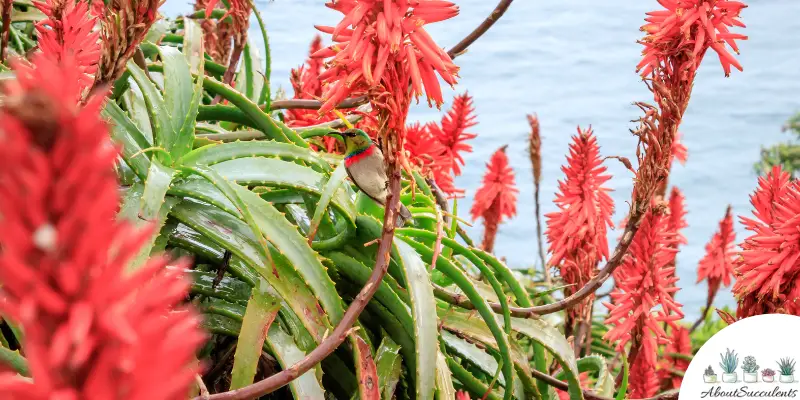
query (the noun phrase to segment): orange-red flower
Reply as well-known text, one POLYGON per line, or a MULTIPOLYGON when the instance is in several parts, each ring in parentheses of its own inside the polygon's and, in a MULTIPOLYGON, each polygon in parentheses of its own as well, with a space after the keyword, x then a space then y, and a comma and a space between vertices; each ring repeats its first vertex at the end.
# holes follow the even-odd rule
POLYGON ((677 326, 671 333, 671 341, 665 346, 663 363, 658 371, 662 381, 661 388, 667 390, 680 388, 682 381, 682 377, 672 372, 675 371, 685 372, 689 364, 689 360, 672 354, 676 354, 690 356, 692 355, 692 347, 688 329, 682 326, 677 326))
POLYGON ((546 234, 550 246, 549 250, 551 254, 550 265, 558 265, 567 258, 580 251, 588 255, 594 262, 608 258, 608 245, 606 235, 607 226, 614 227, 610 217, 613 213, 613 201, 608 194, 611 190, 603 185, 612 177, 607 173, 599 154, 599 147, 591 128, 583 132, 578 127, 578 134, 573 137, 573 142, 570 146, 570 153, 567 157, 567 165, 561 168, 567 177, 559 183, 559 190, 554 201, 560 210, 546 215, 548 222, 546 234))
POLYGON ((603 337, 610 342, 619 341, 620 350, 633 337, 640 335, 646 338, 652 336, 660 343, 668 343, 668 337, 661 325, 664 321, 669 325, 675 327, 674 321, 681 319, 683 315, 680 304, 675 301, 673 294, 679 290, 674 284, 678 279, 674 274, 674 266, 669 266, 676 250, 673 246, 675 242, 675 235, 669 231, 667 218, 660 209, 651 209, 645 215, 624 259, 622 265, 614 271, 615 286, 610 295, 612 303, 603 303, 610 310, 606 322, 613 327, 603 337))
POLYGON ((472 97, 467 93, 455 97, 453 101, 453 106, 443 117, 441 121, 441 126, 432 121, 426 125, 431 134, 444 148, 444 157, 448 161, 440 166, 448 171, 452 170, 453 174, 458 177, 461 173, 461 168, 464 164, 464 160, 460 153, 463 152, 472 152, 472 146, 465 142, 478 136, 476 134, 466 132, 467 129, 477 125, 474 107, 472 97))
POLYGON ((334 27, 317 26, 319 30, 331 34, 336 44, 316 52, 313 57, 330 58, 329 67, 321 77, 328 85, 324 91, 324 103, 319 113, 325 113, 348 96, 368 93, 375 108, 386 109, 391 118, 388 122, 390 129, 403 130, 409 101, 407 88, 410 84, 412 96, 427 95, 428 101, 440 106, 443 102, 437 74, 450 85, 455 84, 458 70, 447 53, 439 47, 425 30, 424 25, 452 18, 459 13, 456 4, 440 0, 420 0, 404 1, 382 0, 339 0, 325 5, 344 14, 343 19, 334 27))
POLYGON ((744 24, 738 19, 741 11, 747 5, 737 1, 705 0, 658 0, 665 9, 647 13, 646 24, 640 29, 648 34, 641 42, 645 47, 643 51, 643 58, 637 67, 643 77, 649 75, 654 71, 662 68, 671 69, 685 80, 691 79, 709 48, 713 49, 718 55, 726 76, 730 74, 732 66, 742 71, 742 67, 725 47, 725 43, 738 54, 737 40, 746 40, 747 36, 730 32, 728 28, 735 26, 745 28, 744 24), (681 64, 671 64, 677 60, 671 57, 681 53, 689 57, 680 57, 681 64))
POLYGON ((684 235, 680 231, 688 226, 685 217, 687 213, 684 206, 685 198, 679 188, 673 186, 669 199, 669 211, 668 228, 675 236, 676 244, 687 244, 688 242, 684 235))
POLYGON ((483 249, 489 252, 492 251, 498 227, 504 218, 510 218, 516 215, 516 198, 518 191, 515 182, 515 174, 509 163, 508 158, 505 152, 507 146, 503 146, 493 154, 487 166, 487 170, 484 176, 482 185, 476 192, 471 210, 472 219, 484 218, 484 230, 483 249))
POLYGON ((672 160, 677 159, 682 165, 685 164, 688 158, 688 150, 685 144, 680 141, 681 136, 680 132, 677 132, 674 141, 673 141, 671 150, 672 154, 672 160))
POLYGON ((455 400, 470 400, 470 397, 468 393, 462 390, 458 390, 455 397, 455 400))
POLYGON ((149 230, 135 232, 129 224, 115 222, 119 201, 118 186, 113 168, 118 153, 109 142, 107 125, 98 117, 103 99, 93 98, 81 109, 74 101, 80 90, 82 72, 68 56, 57 65, 51 58, 35 57, 35 69, 17 68, 17 81, 9 83, 0 115, 0 233, 0 283, 0 311, 21 326, 25 334, 22 345, 34 380, 25 380, 11 373, 0 374, 0 392, 3 398, 33 400, 68 399, 184 399, 197 369, 193 354, 204 339, 197 314, 179 306, 188 292, 189 282, 176 270, 165 270, 166 259, 158 256, 132 274, 125 268, 149 237, 149 230))
POLYGON ((654 396, 659 391, 659 380, 657 374, 656 347, 655 342, 652 336, 646 335, 644 339, 638 355, 630 364, 630 371, 628 391, 628 398, 637 399, 642 399, 654 396))
MULTIPOLYGON (((54 1, 43 2, 35 1, 34 5, 48 17, 36 23, 36 29, 39 35, 38 43, 42 55, 50 59, 54 62, 58 62, 65 58, 71 58, 82 73, 79 77, 81 88, 77 96, 82 95, 82 90, 91 87, 98 64, 101 52, 99 41, 99 31, 93 31, 98 18, 89 14, 88 3, 82 1, 78 2, 68 1, 64 2, 54 1)), ((95 3, 103 4, 99 1, 95 3)))
POLYGON ((759 177, 759 186, 750 199, 754 209, 754 218, 740 217, 747 230, 754 232, 739 246, 743 249, 735 263, 735 273, 737 278, 733 291, 739 301, 737 317, 742 318, 763 313, 784 311, 794 313, 798 312, 798 279, 800 275, 800 209, 800 183, 796 180, 790 180, 789 174, 776 166, 766 177, 759 177))
MULTIPOLYGON (((322 83, 319 77, 323 70, 322 62, 318 59, 309 57, 304 65, 290 71, 290 82, 294 91, 294 99, 319 99, 322 95, 322 83)), ((313 125, 331 120, 337 117, 331 113, 320 115, 316 110, 296 109, 288 109, 285 114, 285 121, 288 126, 293 127, 301 127, 313 125)), ((322 48, 322 39, 318 34, 311 42, 309 50, 309 54, 313 54, 322 48)))
POLYGON ((733 229, 733 219, 730 206, 728 206, 724 217, 719 224, 719 229, 713 236, 710 242, 705 246, 706 254, 700 262, 698 269, 698 283, 704 280, 708 280, 708 288, 709 298, 713 298, 721 284, 726 287, 730 286, 734 268, 734 261, 736 257, 734 247, 735 237, 735 233, 733 229))
MULTIPOLYGON (((594 275, 598 262, 608 258, 607 227, 612 227, 613 201, 609 195, 610 189, 603 185, 611 178, 602 162, 596 138, 590 128, 583 132, 578 126, 578 134, 573 137, 566 165, 561 168, 567 178, 559 182, 559 190, 554 201, 559 211, 546 214, 547 222, 546 235, 551 255, 548 265, 559 267, 561 276, 565 283, 573 285, 565 289, 565 295, 569 296, 584 286, 594 275)), ((593 295, 568 311, 568 324, 585 317, 593 300, 593 295)))

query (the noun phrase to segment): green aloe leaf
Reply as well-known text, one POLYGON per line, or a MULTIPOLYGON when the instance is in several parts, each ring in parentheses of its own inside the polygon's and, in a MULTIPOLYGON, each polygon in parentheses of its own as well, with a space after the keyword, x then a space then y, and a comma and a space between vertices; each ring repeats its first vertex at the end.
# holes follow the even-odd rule
MULTIPOLYGON (((281 328, 281 324, 276 321, 271 324, 266 337, 266 346, 283 368, 287 368, 302 360, 308 354, 299 348, 294 339, 281 328)), ((206 315, 203 325, 209 332, 233 336, 238 336, 241 328, 241 323, 245 312, 244 307, 227 303, 223 310, 210 310, 214 312, 219 312, 219 314, 206 315)), ((325 399, 325 392, 317 376, 321 376, 321 369, 319 365, 288 383, 296 399, 325 399)))
POLYGON ((297 230, 275 207, 247 189, 232 183, 212 169, 201 167, 194 167, 189 170, 202 176, 208 180, 225 194, 236 206, 246 223, 250 226, 257 238, 261 236, 275 246, 289 261, 317 296, 330 321, 335 324, 340 320, 344 312, 341 299, 338 295, 317 254, 306 244, 304 239, 297 230))
POLYGON ((166 149, 171 150, 172 144, 176 142, 176 133, 180 131, 185 118, 189 115, 190 110, 194 93, 193 88, 194 87, 189 65, 184 54, 175 47, 167 46, 158 46, 159 55, 162 61, 164 80, 164 104, 170 117, 170 124, 171 130, 166 131, 169 136, 164 140, 166 149))
POLYGON ((627 395, 629 375, 629 365, 625 354, 620 354, 623 364, 623 370, 622 372, 623 376, 620 385, 619 389, 615 398, 615 400, 624 400, 627 395))
POLYGON ((273 157, 285 160, 292 160, 308 164, 319 171, 330 171, 331 169, 327 162, 319 156, 316 152, 287 143, 268 141, 249 141, 245 142, 234 142, 205 146, 196 149, 185 155, 182 160, 183 164, 188 166, 197 165, 212 165, 236 159, 250 157, 273 157))
POLYGON ((194 230, 202 234, 210 240, 228 250, 241 259, 254 271, 265 278, 292 310, 317 343, 321 341, 325 332, 332 329, 331 323, 314 295, 304 281, 297 274, 294 269, 278 250, 270 247, 274 268, 268 267, 269 263, 262 253, 250 227, 236 217, 219 209, 191 201, 183 201, 173 208, 171 215, 194 230))
POLYGON ((437 349, 436 358, 436 400, 444 400, 455 399, 456 391, 453 384, 453 376, 447 364, 447 361, 443 353, 437 349))
MULTIPOLYGON (((464 293, 470 301, 475 307, 491 333, 503 363, 502 367, 504 379, 513 385, 514 377, 514 367, 508 336, 502 329, 496 318, 496 316, 485 300, 476 289, 474 285, 462 270, 453 265, 451 261, 443 257, 439 257, 436 262, 435 268, 450 278, 464 293)), ((431 262, 433 257, 433 251, 422 244, 414 241, 409 240, 407 243, 416 250, 426 262, 431 262)), ((509 400, 512 396, 511 391, 507 391, 504 395, 504 400, 509 400)))
MULTIPOLYGON (((260 157, 250 157, 226 161, 213 165, 213 169, 229 180, 242 185, 269 186, 277 186, 294 189, 321 196, 327 177, 309 168, 285 161, 260 157)), ((340 190, 334 195, 331 205, 354 225, 356 212, 354 204, 345 191, 340 190)))
POLYGON ((155 219, 165 200, 166 194, 176 174, 175 170, 169 167, 164 166, 157 160, 153 160, 150 166, 142 195, 138 217, 146 221, 150 221, 155 219))
POLYGON ((261 353, 267 333, 280 308, 280 302, 268 293, 268 284, 262 277, 257 287, 254 287, 246 308, 237 342, 231 376, 230 390, 238 389, 253 383, 261 353))
POLYGON ((18 373, 23 376, 28 377, 30 376, 30 372, 27 360, 17 351, 13 351, 2 346, 0 346, 0 365, 4 365, 10 367, 14 371, 18 373))
MULTIPOLYGON (((498 364, 494 357, 489 354, 475 345, 445 330, 441 331, 441 338, 448 350, 449 354, 455 354, 464 359, 467 359, 472 364, 477 367, 484 373, 489 376, 493 375, 498 369, 498 364)), ((515 398, 523 400, 525 399, 524 389, 521 380, 517 379, 514 383, 513 393, 515 398)), ((506 386, 504 376, 499 376, 498 380, 501 386, 506 386)))
POLYGON ((259 104, 264 84, 264 70, 262 66, 262 60, 257 48, 249 41, 245 46, 242 55, 242 67, 237 75, 236 82, 236 90, 243 94, 254 103, 259 104))
POLYGON ((193 74, 198 74, 201 70, 201 64, 205 64, 203 31, 200 25, 193 19, 186 18, 183 20, 184 24, 183 46, 182 51, 189 65, 190 71, 193 74))
POLYGON ((400 346, 395 343, 389 336, 384 336, 375 356, 381 396, 384 400, 393 398, 396 387, 400 379, 402 360, 400 353, 400 346))
POLYGON ((313 241, 320 223, 328 210, 328 206, 335 195, 347 177, 347 172, 343 162, 338 165, 326 183, 323 191, 318 203, 317 202, 313 217, 310 223, 308 238, 309 242, 313 241))
POLYGON ((121 155, 128 165, 140 179, 145 180, 147 176, 151 161, 147 154, 142 151, 151 147, 151 145, 136 125, 114 101, 108 101, 101 114, 105 118, 110 120, 110 134, 111 138, 117 145, 121 146, 121 155))
MULTIPOLYGON (((161 93, 147 75, 132 60, 127 63, 127 69, 138 86, 141 90, 150 119, 151 129, 153 133, 154 141, 154 145, 167 150, 170 148, 173 141, 172 121, 168 110, 161 93)), ((159 153, 159 158, 162 163, 166 163, 168 159, 166 155, 159 153)))
POLYGON ((557 329, 541 319, 526 319, 512 318, 512 324, 514 330, 526 336, 545 347, 554 357, 559 363, 566 374, 566 379, 569 386, 569 394, 571 400, 583 400, 583 394, 578 377, 579 373, 572 346, 567 342, 565 337, 557 329))
POLYGON ((155 221, 155 226, 149 226, 147 227, 153 229, 153 233, 146 243, 142 245, 137 254, 130 263, 129 268, 134 270, 145 263, 150 256, 155 243, 160 233, 161 228, 165 223, 168 215, 171 210, 178 201, 178 199, 173 197, 167 197, 163 199, 155 216, 150 220, 143 220, 140 216, 140 206, 145 197, 144 193, 146 189, 142 183, 138 182, 123 192, 121 205, 118 217, 123 218, 136 226, 140 227, 150 225, 155 221))
POLYGON ((413 248, 403 240, 395 238, 395 245, 405 272, 406 281, 405 286, 408 290, 413 319, 417 361, 416 375, 416 399, 427 399, 432 398, 435 389, 436 367, 436 356, 438 349, 438 336, 436 312, 436 304, 430 279, 426 264, 413 248))

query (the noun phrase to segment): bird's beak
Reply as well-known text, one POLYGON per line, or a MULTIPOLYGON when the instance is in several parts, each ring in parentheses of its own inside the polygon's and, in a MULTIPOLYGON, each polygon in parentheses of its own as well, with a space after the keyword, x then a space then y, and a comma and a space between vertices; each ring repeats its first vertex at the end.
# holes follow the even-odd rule
POLYGON ((344 141, 344 137, 340 132, 336 130, 332 130, 324 135, 325 136, 330 136, 335 138, 341 141, 344 141))

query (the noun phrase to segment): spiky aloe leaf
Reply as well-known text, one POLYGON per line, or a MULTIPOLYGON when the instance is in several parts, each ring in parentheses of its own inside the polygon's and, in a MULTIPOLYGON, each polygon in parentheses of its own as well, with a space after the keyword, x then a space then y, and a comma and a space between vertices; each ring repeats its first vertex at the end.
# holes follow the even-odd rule
POLYGON ((328 209, 328 205, 347 177, 347 172, 343 162, 337 166, 337 167, 326 183, 323 191, 315 208, 314 214, 311 220, 308 236, 309 243, 313 240, 320 224, 328 209))
MULTIPOLYGON (((280 323, 276 321, 271 324, 264 343, 282 367, 287 368, 305 358, 306 352, 299 349, 293 338, 282 329, 280 323)), ((234 336, 238 336, 241 328, 241 324, 245 311, 243 306, 230 304, 219 304, 216 309, 209 307, 209 311, 217 314, 206 316, 203 326, 210 332, 234 336)), ((297 399, 325 399, 325 392, 318 377, 322 373, 319 365, 290 382, 290 388, 297 399)))
POLYGON ((402 357, 400 354, 400 346, 398 345, 388 337, 384 337, 376 353, 376 362, 380 388, 382 398, 387 399, 393 398, 394 392, 400 377, 401 371, 402 357))
MULTIPOLYGON (((448 260, 440 256, 436 262, 435 268, 445 274, 461 289, 479 313, 494 338, 499 354, 503 361, 502 369, 506 382, 513 384, 514 378, 514 366, 509 345, 508 335, 503 331, 498 322, 494 313, 489 307, 486 301, 475 288, 474 284, 470 280, 463 271, 456 267, 448 260)), ((408 243, 416 252, 420 254, 425 261, 431 262, 433 258, 433 251, 421 243, 409 240, 408 243)), ((511 391, 507 391, 504 395, 504 400, 509 400, 512 396, 511 391)))
POLYGON ((416 371, 416 399, 429 399, 433 397, 435 385, 436 371, 436 357, 438 346, 438 338, 436 312, 436 305, 430 280, 426 265, 412 247, 402 240, 396 238, 394 242, 405 272, 406 281, 405 286, 408 290, 411 303, 416 351, 417 366, 416 371))
POLYGON ((183 201, 173 208, 171 215, 215 243, 228 250, 247 264, 249 268, 265 278, 292 310, 318 344, 325 332, 331 330, 332 326, 327 316, 321 308, 316 298, 307 285, 297 274, 294 269, 280 253, 270 246, 274 269, 263 255, 250 228, 238 218, 219 209, 191 201, 183 201))
MULTIPOLYGON (((154 231, 147 242, 142 245, 137 254, 129 264, 129 269, 134 270, 144 264, 149 257, 162 228, 166 221, 168 214, 174 206, 178 203, 178 199, 170 196, 165 198, 159 191, 152 188, 158 180, 154 179, 153 181, 148 180, 150 183, 150 191, 148 191, 148 186, 137 183, 126 189, 123 195, 120 211, 117 216, 125 219, 136 226, 142 227, 146 226, 154 231), (152 214, 142 214, 143 204, 148 204, 155 203, 159 208, 152 214), (148 219, 143 219, 142 215, 147 215, 148 219)), ((155 159, 152 165, 160 165, 155 159)))
POLYGON ((456 392, 453 383, 453 377, 444 355, 441 351, 437 350, 436 357, 436 387, 435 398, 438 400, 447 400, 455 398, 456 392))
POLYGON ((262 60, 257 48, 252 45, 252 41, 248 41, 242 53, 242 67, 237 74, 236 83, 236 89, 254 103, 259 104, 265 81, 265 74, 262 65, 262 60))
POLYGON ((331 170, 327 162, 319 156, 316 152, 290 144, 270 141, 249 141, 245 142, 233 142, 201 147, 184 156, 182 163, 187 166, 202 165, 211 166, 222 162, 245 157, 273 157, 305 163, 318 172, 327 172, 331 170))
MULTIPOLYGON (((165 150, 169 149, 174 138, 172 126, 172 120, 161 93, 147 75, 132 60, 127 63, 127 71, 129 72, 142 93, 150 119, 151 129, 153 136, 154 145, 165 150)), ((158 153, 159 160, 163 163, 168 163, 169 158, 166 154, 158 153)))
POLYGON ((143 150, 152 147, 151 144, 142 132, 136 125, 115 102, 109 100, 100 115, 111 121, 110 127, 110 135, 112 140, 121 147, 121 155, 126 162, 140 179, 145 180, 151 163, 150 159, 143 150))
POLYGON ((257 366, 267 333, 280 308, 280 302, 269 293, 271 289, 262 277, 256 287, 252 288, 252 293, 247 304, 237 342, 231 376, 230 390, 241 388, 252 383, 257 370, 257 366))
POLYGON ((195 21, 195 20, 188 18, 183 19, 184 31, 182 52, 186 58, 191 74, 198 74, 201 70, 201 64, 205 64, 204 51, 204 40, 201 26, 195 21))
MULTIPOLYGON (((489 376, 493 375, 498 369, 498 364, 494 357, 493 357, 475 345, 464 340, 444 329, 440 334, 443 342, 447 348, 449 353, 457 355, 461 358, 467 360, 473 365, 478 368, 485 374, 489 376)), ((520 399, 526 399, 521 380, 517 379, 514 383, 513 393, 515 398, 520 399)), ((505 379, 499 375, 498 381, 501 386, 506 387, 505 379)))
POLYGON ((0 345, 0 365, 3 365, 9 367, 14 371, 18 373, 23 376, 28 377, 30 376, 30 372, 27 360, 17 351, 13 351, 0 345))

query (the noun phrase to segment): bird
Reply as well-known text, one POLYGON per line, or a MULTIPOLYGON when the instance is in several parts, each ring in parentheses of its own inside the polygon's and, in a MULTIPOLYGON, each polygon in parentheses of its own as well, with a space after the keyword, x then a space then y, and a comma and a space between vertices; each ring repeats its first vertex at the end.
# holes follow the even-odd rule
MULTIPOLYGON (((379 148, 362 129, 350 128, 343 132, 333 131, 331 135, 341 135, 346 145, 344 164, 346 171, 350 179, 358 188, 362 192, 378 204, 385 206, 386 199, 388 192, 388 181, 383 154, 379 148)), ((412 218, 412 214, 401 202, 397 223, 398 227, 402 227, 406 221, 412 218)))

